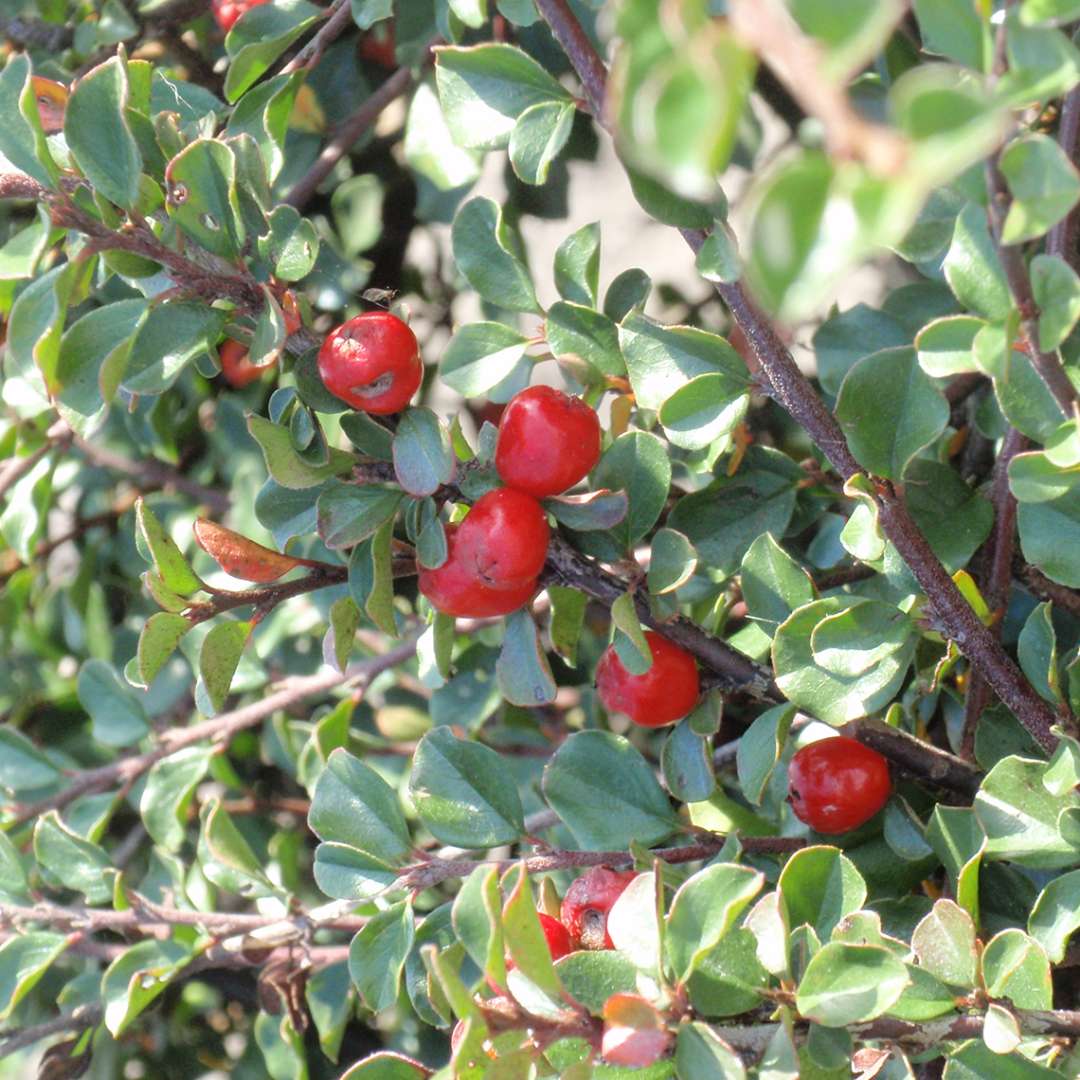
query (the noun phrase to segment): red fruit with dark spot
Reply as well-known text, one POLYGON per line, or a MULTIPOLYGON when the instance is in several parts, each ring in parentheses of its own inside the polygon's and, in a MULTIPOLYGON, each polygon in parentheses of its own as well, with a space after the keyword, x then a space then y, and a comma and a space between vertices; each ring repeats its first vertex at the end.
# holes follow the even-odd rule
POLYGON ((501 416, 495 456, 496 469, 505 484, 538 498, 559 494, 582 480, 598 462, 601 450, 601 428, 595 411, 582 400, 547 386, 536 386, 525 389, 512 398, 501 416))
POLYGON ((561 903, 560 918, 574 947, 591 950, 613 949, 614 945, 607 930, 607 919, 612 906, 636 875, 633 871, 617 871, 604 867, 592 867, 570 885, 561 903))
POLYGON ((537 588, 535 578, 511 588, 493 588, 482 581, 476 572, 475 559, 466 559, 459 542, 461 525, 451 525, 446 528, 448 555, 446 562, 436 569, 419 568, 418 588, 436 610, 451 616, 482 618, 508 614, 529 603, 537 588))
POLYGON ((329 391, 355 409, 374 414, 396 413, 405 408, 419 387, 423 376, 423 366, 416 337, 405 322, 389 312, 376 311, 361 314, 334 329, 325 339, 318 354, 318 366, 321 378, 329 391))
POLYGON ((510 488, 501 488, 489 492, 479 498, 459 526, 457 544, 458 553, 485 586, 496 589, 516 589, 536 580, 544 566, 550 533, 545 513, 539 502, 530 496, 510 488))
POLYGON ((788 767, 789 800, 796 816, 816 831, 826 834, 840 834, 857 828, 878 813, 888 800, 891 790, 891 780, 887 761, 883 756, 856 740, 841 735, 823 739, 805 746, 794 755, 788 767))
POLYGON ((268 1, 266 0, 212 0, 211 9, 215 20, 223 33, 227 33, 243 14, 250 9, 268 1))
POLYGON ((699 674, 693 656, 661 635, 651 630, 644 633, 653 658, 652 666, 644 674, 634 675, 625 668, 613 645, 606 650, 597 666, 596 683, 599 696, 606 709, 627 714, 635 724, 647 727, 658 727, 676 722, 694 709, 700 693, 699 674))

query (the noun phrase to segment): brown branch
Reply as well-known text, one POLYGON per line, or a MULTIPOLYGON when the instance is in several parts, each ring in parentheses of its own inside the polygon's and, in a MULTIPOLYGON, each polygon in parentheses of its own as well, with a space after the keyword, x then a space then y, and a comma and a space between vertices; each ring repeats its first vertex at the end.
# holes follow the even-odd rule
POLYGON ((1000 262, 1013 300, 1019 312, 1021 336, 1029 359, 1056 401, 1066 419, 1073 416, 1077 400, 1076 390, 1066 374, 1057 353, 1045 353, 1039 346, 1038 318, 1039 314, 1022 246, 1002 243, 1002 229, 1011 198, 1005 179, 995 160, 986 163, 986 177, 989 196, 988 214, 1000 262))
POLYGON ((22 805, 13 817, 1 823, 9 831, 37 818, 50 810, 62 809, 80 797, 116 786, 129 786, 157 763, 184 748, 204 741, 225 744, 240 731, 254 726, 280 710, 287 710, 307 699, 359 680, 364 686, 382 672, 410 658, 415 652, 417 637, 411 637, 386 652, 351 664, 344 673, 329 671, 292 680, 284 688, 261 699, 186 728, 173 728, 163 733, 156 746, 141 754, 125 757, 105 765, 78 772, 67 787, 32 804, 22 805))
POLYGON ((100 1023, 103 1015, 103 1006, 95 1003, 78 1006, 72 1011, 36 1025, 0 1033, 0 1061, 21 1050, 29 1047, 44 1039, 57 1034, 82 1031, 100 1023))
POLYGON ((58 446, 66 445, 71 439, 73 434, 65 422, 59 421, 51 426, 45 434, 45 442, 29 454, 21 457, 14 457, 7 460, 0 469, 0 498, 23 477, 28 473, 49 453, 58 446))
POLYGON ((1051 580, 1034 567, 1026 564, 1018 558, 1014 562, 1014 570, 1018 578, 1031 593, 1043 600, 1048 600, 1057 605, 1075 617, 1080 619, 1080 593, 1051 580))
POLYGON ((299 578, 281 583, 274 583, 236 592, 215 590, 210 599, 205 601, 191 601, 183 613, 193 624, 202 622, 228 611, 243 607, 253 606, 260 617, 285 600, 343 583, 348 580, 348 567, 327 564, 324 568, 320 568, 299 578))
MULTIPOLYGON (((1012 569, 1016 543, 1016 525, 1017 503, 1009 487, 1008 470, 1011 460, 1026 448, 1028 440, 1013 427, 1006 431, 995 466, 991 492, 991 501, 995 511, 994 528, 984 547, 983 555, 986 567, 982 590, 986 603, 994 617, 991 630, 999 639, 1012 581, 1012 569)), ((976 732, 980 717, 991 701, 992 690, 979 670, 972 670, 965 699, 965 714, 960 753, 965 758, 973 761, 976 732)))
POLYGON ((759 55, 802 107, 821 122, 831 153, 839 158, 863 160, 872 171, 882 175, 895 175, 902 169, 907 157, 907 144, 892 128, 866 121, 853 107, 841 84, 821 71, 821 48, 802 33, 786 8, 776 0, 730 0, 728 11, 732 27, 743 42, 759 55))
POLYGON ((74 28, 61 24, 49 23, 39 19, 13 16, 1 16, 0 21, 0 35, 12 44, 19 47, 38 49, 49 53, 56 54, 71 46, 74 36, 74 28))
POLYGON ((48 190, 37 181, 25 174, 16 172, 0 174, 0 199, 40 200, 48 196, 48 190))
MULTIPOLYGON (((1050 729, 1057 721, 1056 715, 1030 685, 1017 666, 975 614, 915 524, 900 495, 888 481, 876 483, 880 525, 911 570, 930 601, 946 635, 953 639, 967 658, 982 671, 997 694, 1041 744, 1049 748, 1057 743, 1050 729)), ((862 471, 832 414, 798 367, 770 320, 750 298, 740 282, 716 284, 716 289, 749 343, 772 395, 805 430, 844 480, 862 471)), ((559 41, 576 39, 571 25, 578 22, 564 0, 537 0, 537 8, 559 41)), ((585 86, 596 116, 603 116, 603 89, 585 86)), ((707 235, 698 230, 680 230, 694 252, 698 252, 707 235)), ((567 54, 576 68, 575 54, 567 54)))
POLYGON ((289 74, 304 69, 310 70, 318 64, 327 48, 353 23, 350 0, 335 0, 324 14, 324 21, 316 34, 281 70, 280 74, 289 74))
MULTIPOLYGON (((1074 87, 1066 96, 1062 106, 1058 131, 1058 141, 1072 163, 1077 166, 1080 153, 1080 87, 1074 87)), ((1046 241, 1046 253, 1061 258, 1072 267, 1077 260, 1077 236, 1080 223, 1080 208, 1075 207, 1049 231, 1046 241)))
MULTIPOLYGON (((634 856, 626 851, 586 851, 554 850, 524 859, 506 859, 476 860, 460 858, 450 859, 432 858, 406 868, 399 875, 399 885, 417 893, 450 879, 467 876, 480 866, 489 866, 503 871, 521 865, 527 873, 543 873, 566 869, 600 866, 633 866, 634 856)), ((715 834, 699 842, 683 846, 656 849, 649 852, 655 858, 672 865, 705 860, 716 854, 728 839, 726 835, 715 834)), ((760 854, 789 854, 806 846, 806 841, 800 837, 740 837, 739 841, 744 851, 760 854)))

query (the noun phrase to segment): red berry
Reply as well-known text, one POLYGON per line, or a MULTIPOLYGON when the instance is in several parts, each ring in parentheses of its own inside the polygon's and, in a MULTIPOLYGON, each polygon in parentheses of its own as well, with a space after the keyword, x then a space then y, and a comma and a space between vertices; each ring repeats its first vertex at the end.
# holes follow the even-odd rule
POLYGON ((232 387, 240 389, 259 379, 264 372, 275 366, 276 360, 262 365, 256 365, 251 362, 247 348, 241 343, 228 338, 218 349, 219 359, 221 363, 223 376, 232 387))
POLYGON ((506 407, 500 420, 495 462, 498 473, 507 485, 539 498, 561 493, 583 479, 599 460, 601 448, 601 428, 595 411, 582 400, 547 386, 536 386, 525 389, 513 397, 506 407))
POLYGON ((361 58, 371 61, 385 68, 390 69, 396 67, 396 47, 393 23, 389 20, 378 23, 369 31, 361 36, 359 43, 358 51, 361 58))
POLYGON ((538 586, 534 579, 510 588, 494 588, 484 583, 478 576, 475 565, 463 556, 460 543, 460 525, 449 525, 446 530, 449 558, 437 569, 420 568, 418 576, 419 589, 436 610, 451 616, 481 618, 508 614, 529 603, 538 586))
POLYGON ((607 931, 607 919, 612 906, 636 875, 633 871, 615 871, 602 866, 590 868, 570 885, 561 904, 560 917, 574 946, 590 950, 613 949, 614 945, 607 931))
POLYGON ((596 683, 599 696, 606 710, 626 713, 634 723, 647 727, 658 727, 673 723, 688 714, 694 708, 700 693, 697 665, 692 655, 652 630, 644 632, 654 661, 645 674, 633 675, 625 669, 613 645, 606 650, 597 666, 596 683))
POLYGON ((287 290, 282 297, 281 303, 286 337, 296 332, 302 325, 302 319, 296 297, 292 290, 287 290))
POLYGON ((837 834, 849 831, 865 823, 885 805, 891 792, 891 782, 887 760, 874 750, 851 738, 836 736, 817 741, 802 748, 793 757, 788 768, 789 799, 796 817, 820 833, 837 834))
POLYGON ((416 337, 405 322, 389 312, 377 311, 364 313, 349 320, 332 331, 323 342, 318 355, 318 366, 321 378, 329 391, 355 409, 376 414, 388 414, 402 411, 419 387, 424 373, 416 337))
MULTIPOLYGON (((563 923, 546 913, 538 912, 538 917, 552 960, 556 961, 573 951, 573 947, 569 933, 563 923)), ((508 971, 514 969, 515 965, 512 959, 507 956, 506 967, 508 971)))
POLYGON ((518 588, 536 580, 544 566, 550 533, 544 509, 534 498, 511 488, 500 488, 487 493, 478 500, 461 523, 458 532, 458 550, 461 557, 484 585, 496 589, 518 588))
POLYGON ((227 33, 241 16, 249 9, 268 1, 266 0, 212 0, 211 5, 213 16, 223 33, 227 33))

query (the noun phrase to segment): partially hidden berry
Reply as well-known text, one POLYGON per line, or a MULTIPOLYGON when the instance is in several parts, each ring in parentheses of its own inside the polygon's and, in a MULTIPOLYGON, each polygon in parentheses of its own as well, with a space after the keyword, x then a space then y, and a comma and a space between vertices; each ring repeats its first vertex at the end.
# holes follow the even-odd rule
POLYGON ((822 834, 841 834, 862 825, 882 809, 891 794, 891 780, 887 761, 883 756, 856 740, 843 736, 835 736, 816 741, 802 748, 793 756, 788 768, 789 800, 796 817, 822 834))
POLYGON ((536 580, 544 566, 550 534, 545 512, 535 498, 510 488, 499 488, 484 494, 474 505, 461 523, 458 532, 458 551, 483 584, 496 589, 518 588, 536 580))
POLYGON ((538 498, 559 494, 582 480, 599 461, 601 446, 601 428, 595 411, 582 400, 547 386, 533 386, 520 392, 512 398, 501 415, 495 455, 496 469, 505 484, 538 498))
POLYGON ((574 947, 589 950, 613 949, 614 945, 607 929, 608 914, 616 901, 636 875, 631 871, 616 871, 603 866, 590 868, 569 886, 561 904, 560 918, 574 947))
POLYGON ((494 588, 484 583, 477 574, 474 558, 471 562, 459 543, 461 524, 446 526, 448 553, 446 561, 436 569, 420 568, 418 576, 419 591, 425 596, 436 610, 450 616, 482 618, 509 614, 528 603, 536 591, 538 583, 533 579, 511 588, 494 588))
POLYGON ((267 0, 211 0, 211 9, 215 20, 223 33, 227 33, 239 19, 243 15, 250 9, 267 2, 267 0))
POLYGON ((369 31, 360 36, 358 51, 361 58, 372 62, 384 68, 391 69, 396 66, 396 46, 393 22, 389 20, 382 20, 374 25, 369 31))
POLYGON ((601 702, 607 710, 627 714, 638 726, 657 727, 674 723, 693 710, 700 694, 699 673, 693 656, 651 629, 644 634, 654 661, 649 669, 638 676, 626 670, 613 645, 606 650, 597 666, 596 685, 601 702))
POLYGON ((241 389, 260 378, 267 371, 276 366, 276 359, 261 365, 252 364, 246 345, 232 339, 228 339, 219 346, 218 353, 224 378, 233 388, 241 389))
POLYGON ((376 311, 361 314, 340 325, 328 334, 319 350, 318 365, 320 376, 329 391, 355 409, 374 414, 391 414, 403 410, 419 387, 423 376, 423 366, 416 337, 405 321, 388 312, 376 311))

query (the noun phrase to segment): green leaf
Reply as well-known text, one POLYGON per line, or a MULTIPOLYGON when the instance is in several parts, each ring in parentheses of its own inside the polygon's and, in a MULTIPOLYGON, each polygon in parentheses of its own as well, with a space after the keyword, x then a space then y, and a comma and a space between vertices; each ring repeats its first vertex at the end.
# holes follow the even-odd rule
POLYGON ((507 147, 519 116, 532 106, 543 103, 571 103, 571 96, 542 66, 518 48, 501 44, 485 44, 472 47, 443 47, 436 50, 436 85, 447 125, 456 143, 460 146, 486 150, 507 147))
POLYGON ((341 748, 333 751, 314 788, 308 819, 309 827, 321 840, 348 845, 387 864, 403 862, 411 849, 409 833, 396 792, 370 767, 341 748))
POLYGON ((251 622, 237 620, 226 620, 214 626, 203 640, 200 650, 198 663, 199 673, 215 711, 220 711, 224 705, 238 664, 252 630, 251 622))
POLYGON ((966 910, 977 923, 979 919, 979 871, 986 844, 986 837, 975 813, 969 808, 950 807, 939 804, 934 810, 927 828, 927 839, 945 866, 957 903, 966 910))
POLYGON ((1080 796, 1071 791, 1061 796, 1053 796, 1041 782, 1048 767, 1046 763, 1010 756, 998 762, 986 776, 975 799, 974 810, 987 838, 985 851, 988 859, 1012 860, 1028 867, 1050 869, 1074 865, 1080 856, 1077 848, 1062 836, 1059 826, 1059 817, 1063 811, 1080 808, 1080 796))
POLYGON ((158 612, 151 616, 144 625, 139 637, 137 653, 138 671, 144 686, 149 686, 175 650, 181 639, 192 626, 191 622, 181 615, 168 612, 158 612))
POLYGON ((427 1068, 404 1056, 388 1051, 380 1051, 356 1063, 341 1076, 340 1080, 426 1080, 431 1074, 427 1068))
POLYGON ((408 408, 400 418, 393 440, 393 459, 396 478, 403 489, 413 496, 422 497, 433 494, 440 486, 451 482, 455 474, 455 460, 447 427, 429 408, 408 408))
POLYGON ((595 1015, 600 1014, 606 1001, 615 993, 636 993, 637 968, 624 953, 614 950, 589 951, 578 949, 556 963, 556 971, 566 992, 595 1015))
POLYGON ((955 315, 934 320, 926 325, 915 337, 915 346, 920 366, 927 375, 940 378, 977 370, 972 354, 972 347, 976 334, 985 325, 984 321, 973 316, 955 315))
POLYGON ((563 742, 544 769, 543 792, 547 801, 569 828, 583 848, 593 850, 625 848, 633 839, 648 846, 665 838, 677 827, 677 820, 668 801, 645 760, 627 740, 610 732, 582 731, 573 734, 563 742))
POLYGON ((974 923, 969 913, 948 898, 936 900, 932 910, 917 925, 912 936, 912 949, 920 966, 943 982, 967 990, 976 986, 976 932, 974 923))
POLYGON ((530 106, 518 118, 509 139, 509 158, 515 174, 526 184, 541 185, 546 182, 551 165, 565 146, 571 134, 576 109, 572 102, 544 101, 530 106))
POLYGON ((622 491, 609 491, 602 489, 582 495, 556 496, 543 500, 544 509, 552 514, 559 523, 575 531, 585 531, 610 530, 623 521, 628 513, 629 503, 626 493, 622 491))
POLYGON ((225 81, 225 95, 228 102, 234 103, 272 66, 279 56, 317 20, 325 16, 323 11, 304 0, 276 0, 273 4, 257 6, 247 10, 226 37, 226 48, 230 58, 225 81))
POLYGON ((664 326, 633 310, 619 324, 619 339, 637 402, 642 408, 657 410, 672 396, 673 391, 699 376, 717 373, 725 377, 724 387, 746 389, 749 385, 745 367, 738 354, 728 342, 720 336, 688 326, 664 326))
POLYGON ((675 591, 691 579, 698 565, 698 552, 685 535, 672 528, 661 528, 653 535, 647 581, 649 590, 654 595, 661 595, 675 591))
POLYGON ((22 1000, 34 987, 61 953, 67 948, 69 941, 65 935, 39 931, 23 932, 16 936, 10 937, 0 945, 0 1020, 6 1020, 22 1000))
POLYGON ((807 572, 774 540, 771 533, 763 533, 749 548, 743 558, 740 569, 740 583, 749 614, 772 631, 796 609, 812 601, 815 596, 814 586, 807 572))
POLYGON ((1013 197, 1002 228, 1002 243, 1016 244, 1042 236, 1054 225, 1065 217, 1080 198, 1080 176, 1055 139, 1039 134, 1024 135, 1009 143, 1000 156, 999 164, 1013 197))
POLYGON ((386 486, 353 484, 335 480, 319 497, 317 505, 318 515, 318 533, 330 549, 342 549, 354 546, 374 535, 382 525, 394 518, 403 496, 399 490, 386 486))
POLYGON ((801 849, 789 858, 780 875, 777 886, 788 924, 793 930, 804 924, 811 927, 822 941, 828 939, 835 927, 847 916, 861 908, 866 898, 866 885, 852 862, 835 847, 822 845, 801 849))
POLYGON ((992 51, 992 38, 989 23, 968 0, 915 0, 914 6, 924 47, 927 51, 942 55, 983 73, 989 70, 992 51))
POLYGON ((54 809, 37 818, 33 834, 33 851, 41 869, 49 878, 66 888, 82 893, 90 905, 106 903, 112 898, 112 885, 115 874, 108 855, 100 846, 78 835, 65 824, 54 809))
POLYGON ((485 848, 516 841, 524 830, 524 818, 516 784, 497 752, 478 743, 456 738, 448 728, 436 727, 423 737, 414 755, 409 788, 420 817, 433 835, 443 843, 468 848, 485 848))
POLYGON ((1080 278, 1072 267, 1060 257, 1040 254, 1032 258, 1029 269, 1034 297, 1038 307, 1039 348, 1044 351, 1052 351, 1060 346, 1071 332, 1080 316, 1080 278))
POLYGON ((200 816, 200 829, 197 847, 198 863, 207 879, 224 890, 248 897, 258 897, 278 894, 281 890, 271 882, 243 835, 223 807, 219 798, 215 797, 202 804, 200 816))
POLYGON ((49 785, 59 778, 59 769, 22 733, 9 726, 0 727, 0 784, 5 790, 16 793, 49 785))
POLYGON ((109 965, 101 978, 101 997, 104 1007, 104 1023, 114 1038, 119 1038, 139 1015, 166 989, 171 981, 193 957, 188 947, 172 939, 160 940, 146 939, 128 948, 109 965))
POLYGON ((504 942, 517 970, 508 977, 510 992, 515 995, 525 989, 516 979, 522 976, 549 998, 558 1001, 561 989, 560 981, 554 969, 550 951, 540 924, 529 879, 521 867, 515 867, 508 875, 507 884, 512 883, 502 914, 502 922, 504 942))
POLYGON ((135 743, 149 731, 146 713, 140 700, 119 677, 111 665, 100 659, 89 659, 83 663, 78 675, 77 688, 79 700, 90 716, 94 738, 108 746, 123 747, 135 743))
POLYGON ((1012 306, 1009 290, 989 230, 984 209, 975 203, 968 203, 957 217, 952 242, 943 264, 943 270, 947 281, 962 306, 990 319, 1005 318, 1012 306))
POLYGON ((375 1013, 391 1007, 397 1000, 406 959, 414 940, 414 919, 411 901, 404 901, 372 916, 365 925, 353 938, 349 948, 348 971, 366 1006, 375 1013))
POLYGON ((153 395, 166 391, 194 359, 211 351, 220 337, 226 321, 226 313, 196 301, 172 301, 152 307, 137 329, 120 382, 121 386, 130 393, 153 395))
POLYGON ((33 900, 26 871, 18 850, 6 833, 0 833, 0 902, 15 905, 31 905, 33 900))
MULTIPOLYGON (((817 363, 819 380, 826 393, 835 397, 847 372, 861 358, 881 350, 910 344, 911 336, 898 319, 886 312, 860 303, 846 311, 831 315, 817 328, 812 339, 817 363)), ((950 217, 949 225, 951 236, 952 222, 950 217)))
POLYGON ((617 275, 608 287, 604 298, 603 313, 614 322, 621 323, 631 311, 641 312, 652 290, 652 281, 648 274, 639 268, 630 268, 617 275))
POLYGON ((987 943, 982 955, 982 973, 987 993, 995 998, 1008 998, 1018 1009, 1052 1009, 1053 993, 1049 960, 1041 945, 1018 928, 1010 928, 1002 931, 987 943))
POLYGON ((154 842, 170 852, 179 851, 185 839, 188 821, 188 812, 195 789, 202 780, 210 766, 212 750, 205 746, 194 746, 181 749, 155 763, 150 770, 139 803, 139 812, 147 831, 154 842))
POLYGON ((1007 71, 997 85, 997 98, 1014 106, 1028 104, 1041 98, 1049 98, 1068 92, 1080 79, 1080 53, 1067 36, 1057 29, 1022 25, 1014 10, 1006 13, 1006 55, 1008 63, 1007 71))
POLYGON ((661 406, 658 417, 670 442, 679 447, 690 450, 701 450, 727 435, 741 422, 749 405, 748 383, 744 377, 733 378, 725 373, 712 373, 696 377, 667 398, 661 406))
POLYGON ((794 706, 785 704, 775 706, 760 714, 739 739, 737 746, 737 772, 742 792, 753 805, 759 806, 764 798, 769 782, 779 761, 796 711, 794 706))
POLYGON ((739 252, 737 239, 734 232, 726 221, 719 221, 714 226, 696 255, 695 265, 700 275, 708 281, 730 284, 737 282, 743 274, 743 262, 739 252))
POLYGON ((661 753, 661 767, 666 787, 673 797, 681 802, 700 802, 709 798, 717 787, 713 768, 711 743, 708 739, 698 734, 688 718, 679 722, 665 741, 661 753))
POLYGON ((479 865, 463 882, 453 902, 452 917, 454 932, 478 967, 490 976, 497 985, 504 985, 505 976, 504 949, 501 921, 501 901, 498 872, 493 866, 479 865))
POLYGON ((577 646, 581 635, 588 598, 579 590, 558 586, 548 586, 548 594, 552 609, 549 631, 552 647, 556 653, 572 667, 576 666, 577 656, 577 646))
POLYGON ((698 1020, 680 1026, 677 1037, 675 1060, 677 1075, 685 1080, 745 1080, 746 1069, 738 1053, 706 1024, 698 1020))
MULTIPOLYGON (((284 147, 288 129, 288 124, 302 81, 301 73, 295 72, 291 75, 278 75, 243 96, 233 110, 225 130, 225 137, 249 135, 258 146, 266 172, 267 179, 271 182, 278 176, 285 161, 284 147)), ((289 210, 293 218, 300 218, 293 207, 278 206, 274 211, 289 210)))
POLYGON ((1063 23, 1071 22, 1080 16, 1080 0, 1023 0, 1019 6, 1020 20, 1024 25, 1036 25, 1042 22, 1063 23))
POLYGON ((313 870, 313 876, 316 884, 321 891, 331 898, 359 902, 373 899, 386 893, 396 882, 399 873, 396 868, 349 845, 323 841, 316 848, 313 870))
POLYGON ((556 685, 545 653, 541 644, 538 630, 529 610, 521 609, 506 617, 503 643, 496 666, 496 677, 500 691, 506 700, 512 704, 524 707, 536 707, 555 702, 556 685))
POLYGON ((846 610, 824 617, 811 632, 811 646, 815 663, 830 674, 848 677, 858 677, 875 668, 893 654, 906 648, 914 630, 910 616, 885 602, 866 600, 858 601, 846 610))
POLYGON ((949 405, 929 376, 920 368, 915 348, 899 348, 880 351, 862 359, 849 371, 842 384, 835 410, 837 419, 857 460, 872 473, 898 481, 902 479, 906 467, 913 457, 943 432, 949 420, 949 405))
POLYGON ((1033 609, 1021 631, 1017 644, 1018 659, 1025 674, 1036 691, 1047 700, 1064 704, 1065 700, 1060 681, 1056 636, 1053 624, 1050 602, 1046 602, 1033 609))
POLYGON ((545 327, 546 338, 554 356, 559 359, 579 359, 602 375, 624 375, 627 369, 619 348, 619 335, 615 324, 605 315, 586 306, 566 301, 557 301, 548 309, 545 327))
MULTIPOLYGON (((353 455, 329 447, 329 460, 323 465, 310 465, 294 448, 288 428, 256 415, 250 415, 248 419, 248 428, 252 436, 262 449, 267 468, 273 480, 285 488, 294 489, 312 488, 324 484, 333 477, 348 473, 355 462, 353 455)), ((341 493, 341 487, 356 487, 335 482, 326 486, 323 496, 331 491, 337 492, 330 502, 347 500, 341 493)))
POLYGON ((509 378, 521 365, 528 364, 524 354, 529 339, 501 323, 485 322, 466 323, 457 330, 444 351, 440 363, 440 376, 446 384, 464 396, 471 397, 484 394, 509 378))
POLYGON ((1025 559, 1036 566, 1047 576, 1058 583, 1072 587, 1080 587, 1080 492, 1080 487, 1072 486, 1068 492, 1052 500, 1038 503, 1020 502, 1018 509, 1018 525, 1021 545, 1025 559))
POLYGON ((257 239, 259 255, 272 266, 275 276, 284 281, 294 282, 302 280, 314 267, 319 251, 318 234, 310 221, 301 217, 293 207, 283 204, 275 207, 267 217, 268 231, 257 239))
POLYGON ((554 255, 554 283, 561 297, 568 302, 590 308, 595 308, 598 299, 599 273, 601 242, 600 223, 594 222, 581 227, 561 242, 554 255))
POLYGON ((683 883, 676 892, 667 915, 664 939, 666 956, 680 982, 685 982, 705 957, 733 927, 741 913, 760 891, 764 883, 764 876, 751 868, 729 864, 709 866, 697 872, 683 883))
POLYGON ((627 591, 618 597, 611 606, 611 620, 616 630, 615 645, 620 660, 632 675, 644 675, 651 667, 654 659, 640 622, 635 603, 634 593, 627 591))
POLYGON ((181 595, 189 595, 201 589, 203 584, 190 568, 186 559, 144 500, 140 498, 136 503, 136 526, 149 551, 154 565, 164 584, 171 590, 181 595))
POLYGON ((126 115, 129 101, 128 70, 120 56, 113 56, 74 82, 64 113, 64 135, 71 154, 79 168, 98 192, 125 209, 131 209, 138 200, 142 159, 126 115))
POLYGON ((904 964, 888 950, 879 946, 828 943, 810 960, 796 993, 796 1004, 800 1014, 810 1020, 831 1027, 839 1027, 872 1019, 887 1011, 901 996, 910 981, 904 964))
POLYGON ((514 252, 513 241, 498 204, 486 197, 477 197, 461 206, 454 218, 451 234, 454 257, 457 267, 480 296, 492 304, 514 311, 542 314, 528 268, 514 252))
POLYGON ((629 882, 609 911, 607 931, 618 951, 630 959, 636 968, 650 977, 656 977, 660 970, 661 946, 660 900, 656 873, 650 871, 636 876, 629 882))
POLYGON ((245 228, 240 209, 237 187, 237 162, 231 147, 223 142, 211 139, 199 139, 189 145, 169 162, 165 175, 168 192, 166 204, 170 217, 191 238, 211 252, 225 258, 235 258, 244 246, 245 228))
POLYGON ((471 185, 479 176, 481 156, 479 152, 458 146, 454 141, 436 93, 429 80, 418 85, 411 101, 406 121, 403 148, 405 160, 412 170, 432 183, 439 192, 448 192, 471 185))
POLYGON ((8 159, 17 171, 25 173, 47 187, 52 187, 58 176, 58 171, 49 151, 45 136, 42 130, 31 77, 32 73, 30 58, 27 53, 11 54, 0 76, 0 110, 6 121, 0 126, 0 155, 8 159))
POLYGON ((1070 937, 1080 926, 1080 870, 1073 870, 1049 881, 1040 894, 1031 912, 1027 926, 1028 933, 1047 953, 1051 962, 1058 964, 1063 960, 1070 937))

